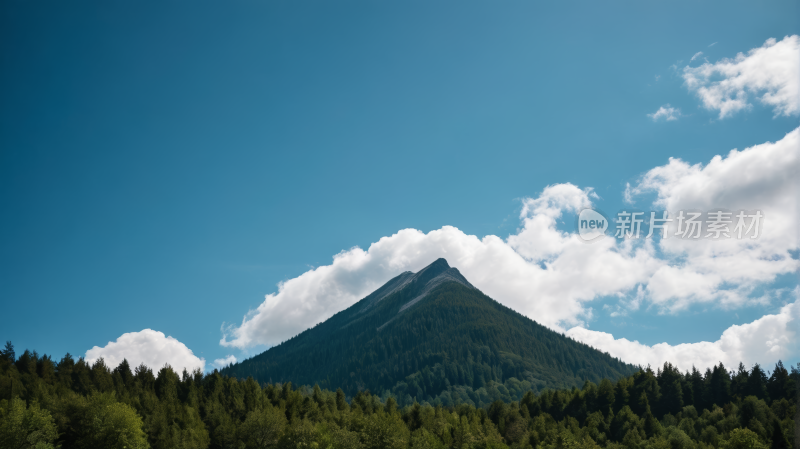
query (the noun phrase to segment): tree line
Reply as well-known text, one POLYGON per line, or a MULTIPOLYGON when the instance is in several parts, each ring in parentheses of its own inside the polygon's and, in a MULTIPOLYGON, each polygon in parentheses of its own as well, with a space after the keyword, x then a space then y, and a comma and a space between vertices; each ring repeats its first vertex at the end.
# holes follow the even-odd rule
POLYGON ((101 358, 92 364, 67 354, 58 361, 27 350, 18 357, 9 342, 0 355, 0 448, 238 448, 311 448, 334 449, 434 448, 625 449, 781 449, 795 447, 800 364, 787 370, 780 361, 769 373, 758 365, 729 371, 721 363, 710 370, 682 372, 668 362, 654 371, 648 367, 616 380, 586 381, 581 388, 526 392, 520 401, 497 400, 481 408, 467 402, 448 406, 422 401, 400 406, 392 395, 381 397, 363 389, 350 398, 340 389, 332 391, 315 386, 293 387, 290 382, 258 384, 255 380, 223 376, 217 371, 206 374, 199 371, 177 373, 167 365, 155 372, 146 366, 131 367, 127 360, 112 369, 101 358))

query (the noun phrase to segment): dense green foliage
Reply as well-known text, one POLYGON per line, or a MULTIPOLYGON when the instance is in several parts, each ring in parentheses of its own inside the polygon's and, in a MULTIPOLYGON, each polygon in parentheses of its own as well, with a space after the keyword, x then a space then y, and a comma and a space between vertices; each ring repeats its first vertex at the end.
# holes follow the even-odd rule
POLYGON ((27 351, 17 358, 10 342, 0 353, 0 449, 13 448, 155 448, 322 448, 326 449, 441 448, 525 448, 692 449, 789 448, 796 439, 792 418, 796 415, 800 365, 789 373, 780 362, 769 376, 758 366, 729 373, 721 364, 712 370, 682 374, 668 363, 656 372, 636 368, 546 328, 486 297, 441 258, 420 272, 402 274, 349 309, 254 358, 212 374, 177 372, 165 365, 156 373, 146 366, 132 367, 125 361, 111 368, 101 359, 93 364, 67 355, 59 361, 27 351))
POLYGON ((67 355, 59 361, 27 351, 17 358, 10 343, 0 355, 0 448, 228 448, 309 448, 332 449, 436 448, 647 449, 783 449, 793 447, 796 438, 793 417, 797 417, 797 394, 800 383, 800 364, 789 373, 780 362, 768 376, 758 365, 730 373, 721 364, 710 371, 682 373, 667 363, 655 373, 648 368, 613 382, 605 378, 597 384, 587 380, 581 389, 527 391, 520 401, 496 401, 481 409, 469 404, 446 407, 422 402, 399 408, 394 397, 381 398, 363 390, 350 399, 340 388, 335 392, 305 386, 295 389, 289 383, 259 385, 254 379, 240 380, 215 373, 204 375, 200 372, 176 374, 168 365, 155 373, 144 365, 132 370, 126 361, 112 370, 101 360, 92 365, 67 355))
POLYGON ((579 386, 586 380, 597 382, 604 378, 616 379, 635 372, 636 368, 584 344, 559 334, 496 302, 467 283, 445 282, 426 294, 423 300, 404 310, 403 306, 423 292, 427 281, 443 273, 461 277, 441 259, 421 272, 403 288, 382 298, 383 291, 412 273, 405 273, 363 300, 326 321, 255 357, 223 369, 222 374, 240 378, 252 377, 260 382, 292 382, 329 388, 342 388, 348 396, 366 388, 385 397, 391 394, 404 406, 416 401, 449 406, 465 403, 481 406, 498 399, 507 401, 518 400, 528 391, 579 386))

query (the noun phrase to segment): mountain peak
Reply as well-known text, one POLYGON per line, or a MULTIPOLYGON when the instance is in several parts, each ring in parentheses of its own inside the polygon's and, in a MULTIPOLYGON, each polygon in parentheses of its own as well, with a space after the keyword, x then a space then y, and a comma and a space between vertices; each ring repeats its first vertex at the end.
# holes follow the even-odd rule
POLYGON ((526 390, 582 385, 587 378, 597 383, 604 377, 614 377, 632 372, 635 368, 544 327, 494 301, 469 283, 459 271, 440 258, 417 272, 404 271, 354 305, 295 337, 254 357, 227 368, 222 372, 241 378, 252 376, 259 382, 274 381, 312 385, 316 383, 325 388, 342 388, 348 396, 367 389, 379 392, 389 392, 406 406, 420 399, 430 402, 440 400, 444 403, 462 395, 485 405, 494 400, 477 391, 497 391, 498 385, 514 391, 514 399, 519 400, 526 390))
POLYGON ((429 281, 445 272, 451 268, 444 258, 440 258, 429 265, 417 272, 412 280, 418 283, 425 284, 429 281))
POLYGON ((457 282, 471 289, 475 289, 457 269, 450 266, 444 258, 440 258, 435 261, 412 276, 407 283, 413 285, 416 291, 414 298, 402 305, 398 311, 398 314, 417 303, 424 298, 437 287, 446 282, 457 282))
POLYGON ((435 288, 446 282, 456 282, 473 289, 475 289, 456 268, 450 266, 444 258, 439 258, 424 268, 415 273, 408 271, 404 272, 392 279, 354 306, 357 310, 356 314, 363 314, 369 312, 382 300, 402 290, 409 292, 412 298, 400 307, 398 313, 417 303, 435 288))
POLYGON ((436 269, 445 270, 451 268, 446 259, 442 258, 439 258, 433 262, 426 267, 419 271, 421 272, 431 269, 436 269))

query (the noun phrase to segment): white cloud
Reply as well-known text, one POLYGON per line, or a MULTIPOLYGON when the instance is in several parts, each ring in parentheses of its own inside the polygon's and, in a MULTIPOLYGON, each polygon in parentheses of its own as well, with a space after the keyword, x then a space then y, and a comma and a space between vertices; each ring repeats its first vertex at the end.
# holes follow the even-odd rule
POLYGON ((626 187, 623 193, 623 198, 625 202, 625 203, 632 204, 634 202, 632 190, 630 183, 626 183, 626 187))
POLYGON ((223 368, 229 365, 237 362, 237 358, 233 355, 229 355, 224 358, 216 359, 215 359, 212 364, 215 367, 219 369, 223 368))
POLYGON ((576 327, 567 331, 567 335, 630 363, 657 367, 668 361, 676 365, 682 370, 687 370, 694 366, 701 370, 715 365, 721 362, 730 369, 741 362, 748 366, 757 363, 768 365, 797 356, 800 352, 800 302, 796 301, 781 308, 778 314, 764 316, 752 322, 741 325, 734 325, 725 330, 717 341, 672 345, 665 343, 649 346, 623 338, 615 339, 612 334, 576 327))
POLYGON ((708 46, 709 48, 712 47, 718 43, 719 42, 715 42, 709 45, 708 46))
POLYGON ((90 363, 95 363, 101 356, 107 365, 113 369, 121 363, 123 359, 127 359, 131 366, 135 367, 143 363, 152 369, 157 370, 167 364, 180 373, 184 368, 190 372, 197 368, 203 370, 205 366, 205 360, 195 356, 191 350, 178 340, 161 332, 145 329, 139 332, 124 333, 114 342, 110 342, 104 347, 95 346, 86 352, 85 359, 90 363))
POLYGON ((681 115, 680 109, 671 107, 668 103, 659 108, 656 112, 646 115, 654 120, 652 121, 657 121, 663 117, 666 121, 673 121, 678 119, 681 115))
POLYGON ((800 36, 786 36, 781 42, 771 38, 761 47, 750 50, 747 54, 740 53, 733 59, 723 59, 713 64, 707 62, 698 67, 684 67, 683 74, 687 87, 698 95, 707 109, 719 111, 719 118, 725 118, 751 106, 748 100, 748 94, 759 96, 761 102, 773 108, 776 115, 792 115, 800 112, 800 36))
MULTIPOLYGON (((698 302, 731 308, 751 303, 767 304, 775 300, 769 295, 754 296, 757 288, 773 282, 778 275, 796 272, 800 266, 790 253, 798 249, 796 193, 800 188, 800 127, 776 142, 758 145, 713 158, 707 165, 691 165, 678 159, 646 172, 635 186, 625 188, 628 201, 645 192, 657 193, 654 209, 674 211, 692 209, 709 210, 715 208, 761 210, 765 216, 760 239, 683 241, 675 238, 660 241, 600 239, 588 245, 574 234, 557 229, 565 213, 574 213, 591 206, 598 197, 591 188, 583 189, 569 183, 547 186, 538 197, 524 199, 517 232, 506 239, 491 235, 481 238, 448 226, 427 233, 407 228, 373 243, 366 251, 356 247, 335 255, 331 265, 321 266, 280 284, 277 293, 267 295, 264 302, 246 315, 239 326, 228 326, 220 344, 240 348, 258 345, 274 345, 352 305, 402 271, 417 271, 442 256, 480 290, 503 304, 557 331, 573 328, 571 334, 607 348, 638 349, 636 363, 650 363, 656 355, 684 357, 683 353, 669 352, 669 344, 648 348, 603 334, 580 330, 592 318, 591 300, 613 296, 621 298, 613 313, 621 314, 645 306, 653 306, 661 312, 676 313, 698 302)), ((676 347, 701 353, 706 346, 724 351, 745 348, 731 353, 730 358, 751 357, 757 335, 763 335, 772 319, 767 316, 753 324, 730 328, 718 342, 676 347)), ((773 326, 776 334, 761 343, 783 341, 788 324, 782 328, 773 326)), ((782 354, 795 346, 775 343, 774 350, 782 354)), ((793 307, 780 314, 793 317, 793 307)), ((708 352, 709 358, 718 358, 718 352, 708 352)))
MULTIPOLYGON (((665 264, 654 273, 647 286, 648 296, 651 301, 673 311, 688 307, 691 303, 716 301, 728 306, 739 306, 746 302, 757 285, 774 280, 780 274, 792 273, 800 269, 798 261, 792 258, 790 251, 800 248, 800 240, 796 231, 800 216, 797 199, 800 186, 800 127, 787 134, 783 139, 754 146, 741 151, 733 150, 726 157, 716 156, 705 166, 699 164, 691 165, 679 159, 671 159, 667 165, 657 167, 647 172, 628 195, 633 196, 650 191, 658 193, 655 207, 672 212, 673 218, 677 211, 690 209, 709 210, 720 208, 731 210, 760 210, 764 216, 759 239, 701 240, 690 241, 674 238, 662 240, 659 246, 672 263, 665 264)), ((674 221, 669 231, 674 234, 676 226, 674 221)))
POLYGON ((703 55, 703 54, 702 50, 701 52, 698 52, 691 57, 690 61, 693 61, 703 55))
POLYGON ((575 235, 557 230, 557 221, 565 211, 575 211, 591 205, 590 199, 598 197, 592 190, 582 190, 570 183, 546 187, 538 198, 524 200, 521 215, 523 227, 506 241, 492 235, 480 239, 449 226, 427 233, 412 229, 404 229, 371 245, 367 251, 354 247, 335 256, 332 264, 319 267, 280 284, 278 292, 266 296, 264 303, 246 315, 239 327, 229 327, 220 344, 242 348, 259 344, 274 345, 348 307, 403 271, 417 271, 441 256, 485 293, 512 308, 558 330, 562 324, 575 325, 590 317, 591 309, 584 307, 584 303, 602 295, 608 295, 627 290, 646 280, 661 264, 652 255, 653 248, 647 245, 617 244, 611 238, 589 245, 575 235))

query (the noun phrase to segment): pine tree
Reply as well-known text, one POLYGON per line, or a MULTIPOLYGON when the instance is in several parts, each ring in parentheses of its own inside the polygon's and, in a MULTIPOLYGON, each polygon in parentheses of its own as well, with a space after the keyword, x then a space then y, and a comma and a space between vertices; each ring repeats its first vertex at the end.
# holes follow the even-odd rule
POLYGON ((731 391, 732 395, 741 399, 748 395, 747 391, 747 387, 749 374, 744 365, 740 361, 736 374, 732 377, 731 387, 731 391))
POLYGON ((790 383, 790 377, 788 372, 781 361, 779 359, 767 383, 767 390, 770 398, 778 399, 776 398, 789 397, 792 393, 790 383))
POLYGON ((701 410, 707 408, 706 403, 706 397, 707 395, 705 385, 705 380, 701 372, 693 366, 691 374, 691 381, 693 396, 692 404, 687 404, 695 406, 696 409, 701 410))
POLYGON ((760 399, 767 399, 767 376, 757 363, 753 367, 748 377, 747 384, 747 395, 755 396, 760 399))
POLYGON ((668 413, 673 414, 677 414, 684 407, 683 394, 683 389, 681 383, 681 375, 677 368, 672 365, 666 361, 658 379, 661 396, 659 401, 658 414, 662 416, 668 413))
POLYGON ((614 387, 610 380, 605 377, 600 383, 598 390, 597 408, 604 414, 607 415, 613 406, 615 401, 615 394, 614 387))
POLYGON ((715 366, 711 374, 709 385, 709 390, 711 403, 721 406, 730 401, 730 379, 729 374, 721 362, 719 365, 715 366))
POLYGON ((16 361, 14 347, 11 341, 7 341, 3 350, 0 350, 0 357, 1 357, 13 363, 16 361))
POLYGON ((340 387, 336 391, 336 404, 337 410, 341 411, 346 410, 348 409, 348 405, 345 399, 345 397, 344 393, 340 387))

